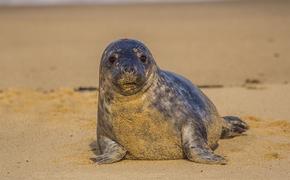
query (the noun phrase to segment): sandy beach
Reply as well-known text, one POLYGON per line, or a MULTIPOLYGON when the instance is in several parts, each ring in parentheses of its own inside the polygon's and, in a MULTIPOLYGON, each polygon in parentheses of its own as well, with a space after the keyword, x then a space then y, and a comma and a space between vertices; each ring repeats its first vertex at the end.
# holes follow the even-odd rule
POLYGON ((0 8, 0 129, 0 179, 147 179, 290 179, 290 149, 290 68, 290 1, 258 1, 256 2, 237 2, 215 3, 144 5, 51 7, 0 8), (245 135, 230 139, 221 140, 216 152, 229 160, 228 165, 203 165, 184 160, 156 161, 139 161, 125 160, 115 164, 98 166, 90 159, 94 157, 97 102, 97 90, 79 91, 78 87, 98 87, 98 68, 101 54, 108 42, 121 37, 130 37, 142 40, 148 45, 160 67, 181 74, 202 87, 202 91, 215 103, 221 115, 236 115, 241 117, 250 125, 250 129, 245 135))
POLYGON ((229 161, 228 165, 203 165, 183 160, 161 161, 131 161, 127 160, 110 165, 97 166, 90 158, 94 157, 95 130, 96 98, 96 92, 76 92, 71 89, 61 89, 49 92, 30 90, 9 89, 0 94, 1 132, 1 145, 5 148, 0 148, 1 166, 1 179, 134 179, 190 179, 194 178, 211 179, 264 179, 266 175, 268 179, 288 179, 290 175, 289 167, 290 159, 290 114, 287 106, 290 98, 290 85, 284 85, 266 86, 262 89, 250 89, 238 87, 232 88, 210 89, 204 91, 216 104, 222 115, 232 114, 241 116, 251 127, 246 135, 221 141, 217 153, 225 156, 229 161))

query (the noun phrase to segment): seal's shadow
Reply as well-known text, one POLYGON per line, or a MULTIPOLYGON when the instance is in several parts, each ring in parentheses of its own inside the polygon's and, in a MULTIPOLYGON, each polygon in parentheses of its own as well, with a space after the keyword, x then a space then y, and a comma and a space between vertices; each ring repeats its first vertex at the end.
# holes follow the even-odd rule
MULTIPOLYGON (((89 145, 90 151, 92 151, 94 155, 97 155, 95 156, 100 155, 100 153, 98 145, 96 140, 92 141, 89 145)), ((97 160, 93 157, 92 157, 89 159, 95 163, 96 161, 97 160)))

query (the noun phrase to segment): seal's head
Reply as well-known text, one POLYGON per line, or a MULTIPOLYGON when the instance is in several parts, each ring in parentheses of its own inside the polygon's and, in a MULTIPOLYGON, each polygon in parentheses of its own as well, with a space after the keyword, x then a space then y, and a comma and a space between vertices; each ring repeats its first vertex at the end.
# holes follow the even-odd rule
POLYGON ((152 77, 157 70, 157 66, 152 55, 149 50, 144 44, 139 41, 131 39, 120 39, 108 45, 103 54, 100 67, 100 82, 106 82, 115 91, 122 95, 128 96, 135 94, 141 90, 147 88, 152 82, 152 77))

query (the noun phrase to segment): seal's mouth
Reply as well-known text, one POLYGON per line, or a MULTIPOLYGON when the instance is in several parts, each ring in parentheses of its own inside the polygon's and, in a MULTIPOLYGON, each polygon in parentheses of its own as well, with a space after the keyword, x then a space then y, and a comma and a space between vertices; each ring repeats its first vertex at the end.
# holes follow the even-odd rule
POLYGON ((144 84, 145 83, 141 80, 137 80, 137 79, 134 81, 129 81, 127 80, 115 83, 114 82, 114 87, 116 87, 116 90, 123 95, 127 95, 126 96, 135 94, 143 88, 144 84))
POLYGON ((123 73, 119 71, 112 75, 114 75, 112 79, 113 88, 114 90, 122 95, 126 96, 130 96, 136 94, 140 91, 146 91, 150 86, 152 84, 155 73, 150 71, 146 72, 140 71, 139 73, 133 74, 123 73))
POLYGON ((137 86, 139 84, 136 82, 126 82, 121 85, 125 86, 137 86))
POLYGON ((126 74, 121 74, 120 78, 118 79, 116 83, 121 89, 122 90, 126 90, 124 91, 130 90, 128 91, 139 89, 141 87, 145 80, 141 74, 137 75, 132 74, 128 74, 124 73, 126 74))
POLYGON ((121 84, 122 89, 127 90, 132 90, 136 89, 141 85, 136 82, 125 82, 121 84))

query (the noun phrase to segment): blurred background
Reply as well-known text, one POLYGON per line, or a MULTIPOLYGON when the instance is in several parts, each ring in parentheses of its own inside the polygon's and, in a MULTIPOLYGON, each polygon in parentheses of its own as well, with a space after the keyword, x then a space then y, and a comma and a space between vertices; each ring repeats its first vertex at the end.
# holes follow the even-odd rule
POLYGON ((210 85, 239 86, 249 82, 276 84, 287 84, 290 78, 290 1, 262 1, 230 0, 226 1, 214 0, 186 0, 182 1, 174 0, 140 0, 38 0, 0 0, 0 88, 21 87, 50 89, 60 87, 97 86, 98 80, 98 67, 102 51, 112 41, 123 37, 139 39, 144 42, 151 50, 160 67, 184 75, 198 85, 210 85))

